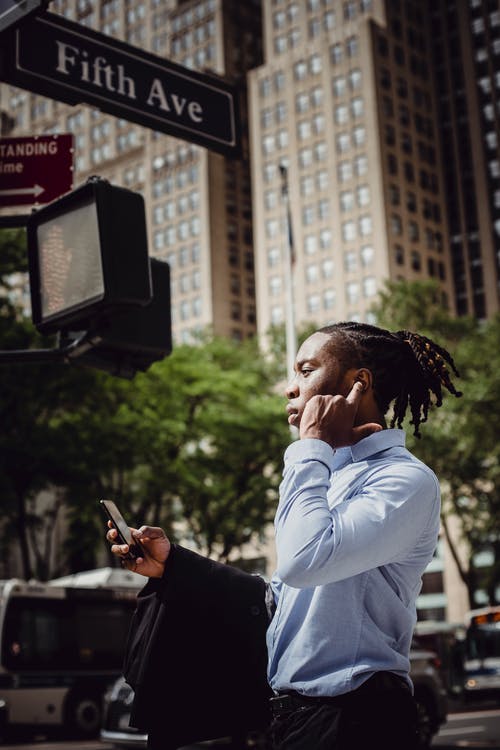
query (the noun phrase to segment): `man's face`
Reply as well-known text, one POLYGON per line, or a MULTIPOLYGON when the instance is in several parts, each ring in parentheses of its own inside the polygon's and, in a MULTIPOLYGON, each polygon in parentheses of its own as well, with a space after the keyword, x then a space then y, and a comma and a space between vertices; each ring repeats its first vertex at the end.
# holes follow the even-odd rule
POLYGON ((295 376, 286 388, 285 394, 289 401, 287 406, 288 420, 289 424, 298 428, 304 408, 309 399, 316 395, 341 395, 346 396, 352 386, 354 369, 343 372, 339 361, 334 355, 334 345, 330 336, 324 333, 316 332, 303 343, 298 352, 295 363, 295 376))

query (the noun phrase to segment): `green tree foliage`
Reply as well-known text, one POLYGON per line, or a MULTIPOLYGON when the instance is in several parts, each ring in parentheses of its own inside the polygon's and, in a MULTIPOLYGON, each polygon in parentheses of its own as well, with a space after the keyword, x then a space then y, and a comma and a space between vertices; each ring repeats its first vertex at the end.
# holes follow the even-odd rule
MULTIPOLYGON (((283 399, 274 392, 272 374, 253 341, 239 344, 206 336, 195 346, 179 346, 172 355, 129 381, 73 365, 3 364, 0 368, 0 411, 3 429, 0 435, 0 488, 3 516, 0 564, 8 575, 11 563, 9 547, 14 543, 19 548, 24 576, 42 579, 95 566, 98 550, 109 549, 104 540, 105 520, 97 501, 104 496, 117 500, 131 524, 162 524, 175 540, 190 543, 223 560, 260 532, 273 515, 283 450, 289 439, 283 399), (68 529, 65 542, 56 544, 54 532, 62 516, 68 529)), ((0 346, 3 351, 36 348, 53 348, 56 342, 40 337, 17 302, 19 295, 14 293, 14 273, 26 271, 24 232, 0 232, 0 346)))
MULTIPOLYGON (((74 457, 78 453, 77 446, 68 442, 61 428, 61 416, 72 410, 94 392, 95 374, 55 365, 31 364, 15 364, 0 362, 0 415, 2 426, 0 434, 0 490, 2 502, 2 549, 4 567, 8 572, 10 563, 9 543, 15 538, 20 553, 24 576, 46 578, 49 572, 49 561, 53 556, 54 526, 64 504, 65 488, 69 479, 75 476, 74 457), (49 488, 52 492, 41 505, 37 500, 40 492, 49 488)), ((54 342, 39 336, 22 308, 21 286, 28 288, 25 234, 22 230, 0 231, 0 347, 4 352, 54 347, 54 342)))
POLYGON ((452 318, 442 305, 437 285, 433 282, 399 282, 387 284, 374 309, 379 324, 392 330, 403 329, 413 330, 428 336, 449 350, 454 358, 461 376, 455 384, 464 393, 459 400, 448 394, 441 409, 430 410, 429 424, 423 426, 421 441, 409 436, 409 445, 414 452, 434 469, 440 480, 443 492, 443 527, 462 578, 468 589, 471 606, 478 606, 473 593, 479 588, 486 592, 491 602, 499 602, 500 570, 500 496, 499 492, 500 414, 500 316, 481 323, 473 318, 452 318), (463 560, 450 533, 449 517, 453 513, 460 521, 462 542, 467 550, 467 560, 463 560), (486 550, 493 555, 493 565, 478 568, 475 563, 478 554, 486 550))
MULTIPOLYGON (((106 422, 108 457, 91 481, 90 495, 117 499, 131 523, 160 525, 177 541, 191 544, 211 555, 227 561, 231 553, 259 534, 274 512, 283 451, 289 439, 283 399, 273 392, 273 381, 254 341, 238 344, 214 337, 194 346, 179 346, 171 355, 128 383, 120 384, 118 396, 106 422)), ((76 433, 101 429, 90 414, 73 415, 76 433)), ((78 519, 86 502, 82 496, 75 508, 78 519)))

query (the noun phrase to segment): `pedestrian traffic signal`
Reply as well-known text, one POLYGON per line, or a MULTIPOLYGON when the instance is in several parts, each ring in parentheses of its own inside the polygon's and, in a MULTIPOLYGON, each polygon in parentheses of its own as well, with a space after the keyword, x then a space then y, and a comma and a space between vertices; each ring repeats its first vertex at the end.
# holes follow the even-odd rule
POLYGON ((88 327, 111 312, 145 305, 151 301, 152 289, 143 198, 140 194, 115 186, 100 178, 93 178, 83 185, 31 214, 27 226, 30 284, 33 322, 41 333, 50 333, 63 330, 88 327))
POLYGON ((139 194, 112 184, 96 176, 83 185, 31 214, 27 221, 28 254, 33 323, 42 334, 58 333, 61 355, 65 360, 106 370, 114 374, 129 377, 171 352, 170 279, 168 263, 148 258, 147 235, 143 197, 139 194))

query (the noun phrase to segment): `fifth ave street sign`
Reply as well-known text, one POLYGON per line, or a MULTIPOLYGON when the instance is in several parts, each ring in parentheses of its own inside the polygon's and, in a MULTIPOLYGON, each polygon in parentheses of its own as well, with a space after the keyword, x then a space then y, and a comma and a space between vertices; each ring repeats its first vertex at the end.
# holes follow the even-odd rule
POLYGON ((102 111, 232 156, 239 155, 239 129, 236 112, 236 97, 234 89, 222 79, 201 74, 182 67, 51 13, 41 13, 26 20, 10 34, 2 62, 1 77, 9 83, 70 104, 88 103, 102 111))
POLYGON ((73 136, 69 134, 10 138, 0 138, 0 206, 31 205, 48 203, 72 189, 73 177, 73 136))

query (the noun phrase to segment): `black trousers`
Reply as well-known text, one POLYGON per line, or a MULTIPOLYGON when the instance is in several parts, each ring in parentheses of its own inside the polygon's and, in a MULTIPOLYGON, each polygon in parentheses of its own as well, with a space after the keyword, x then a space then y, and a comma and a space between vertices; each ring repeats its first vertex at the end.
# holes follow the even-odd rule
POLYGON ((398 678, 388 673, 380 673, 369 680, 357 690, 345 695, 334 698, 305 698, 295 694, 284 696, 285 700, 271 700, 273 719, 270 729, 269 746, 273 750, 365 750, 382 748, 386 750, 417 750, 417 715, 415 701, 411 693, 398 678))

